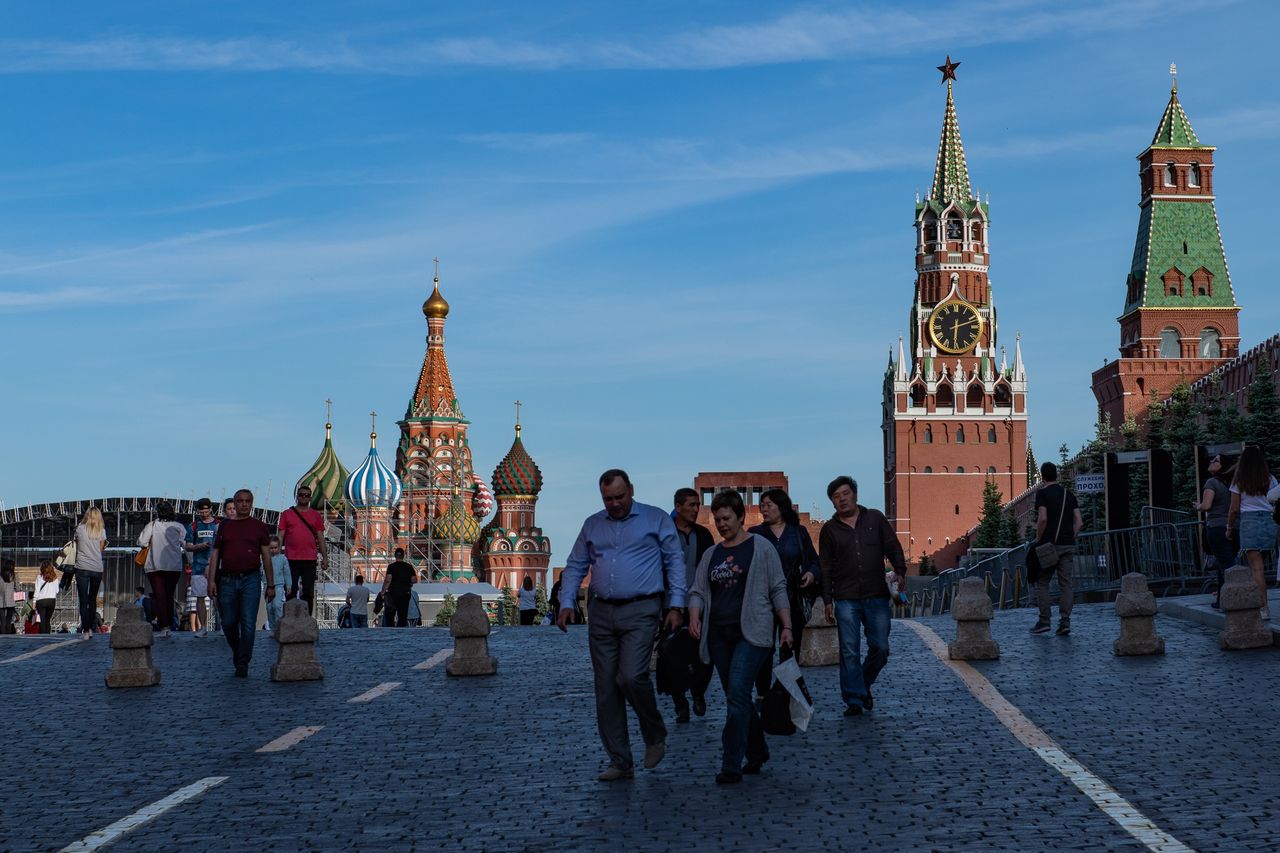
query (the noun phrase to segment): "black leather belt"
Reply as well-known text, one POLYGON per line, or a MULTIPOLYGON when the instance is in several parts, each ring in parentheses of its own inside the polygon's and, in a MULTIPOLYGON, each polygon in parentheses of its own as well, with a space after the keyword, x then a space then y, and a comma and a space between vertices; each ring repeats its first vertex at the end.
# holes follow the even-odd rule
POLYGON ((594 596, 593 600, 600 601, 615 606, 619 606, 646 600, 649 600, 661 597, 666 593, 662 592, 653 593, 620 599, 612 599, 601 596, 594 596))

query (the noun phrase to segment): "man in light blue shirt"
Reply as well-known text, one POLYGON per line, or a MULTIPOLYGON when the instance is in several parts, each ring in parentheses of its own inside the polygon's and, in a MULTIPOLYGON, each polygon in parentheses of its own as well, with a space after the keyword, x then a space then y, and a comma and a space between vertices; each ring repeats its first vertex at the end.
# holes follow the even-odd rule
POLYGON ((680 609, 686 605, 687 586, 685 556, 675 524, 668 513, 656 507, 634 502, 634 488, 626 472, 613 468, 600 476, 599 487, 605 509, 586 519, 561 576, 563 606, 556 618, 562 632, 572 620, 579 586, 590 569, 588 620, 589 647, 594 671, 597 719, 602 741, 611 763, 597 778, 606 782, 633 778, 634 770, 626 717, 626 702, 632 705, 646 744, 644 767, 652 770, 665 756, 666 729, 659 712, 648 666, 664 611, 666 625, 673 630, 681 625, 680 609))

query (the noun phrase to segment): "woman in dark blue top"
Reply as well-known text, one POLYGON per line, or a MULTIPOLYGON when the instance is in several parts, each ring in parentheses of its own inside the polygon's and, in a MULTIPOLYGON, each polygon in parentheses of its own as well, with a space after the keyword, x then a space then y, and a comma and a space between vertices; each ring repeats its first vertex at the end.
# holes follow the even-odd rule
MULTIPOLYGON (((773 544, 779 555, 787 582, 788 597, 791 605, 791 619, 795 653, 799 654, 806 617, 805 600, 819 589, 820 571, 817 554, 808 530, 803 526, 788 494, 782 489, 776 488, 763 492, 759 502, 763 523, 752 527, 749 532, 760 535, 773 544)), ((762 696, 769 690, 772 678, 772 654, 761 668, 756 681, 757 693, 762 696)), ((778 658, 785 661, 793 653, 790 648, 783 647, 778 658)))

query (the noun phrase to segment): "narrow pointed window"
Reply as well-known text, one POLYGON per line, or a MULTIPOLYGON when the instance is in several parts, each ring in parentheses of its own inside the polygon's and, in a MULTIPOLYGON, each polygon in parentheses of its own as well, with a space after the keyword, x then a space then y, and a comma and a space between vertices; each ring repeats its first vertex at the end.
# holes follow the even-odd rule
POLYGON ((957 426, 955 433, 955 443, 960 444, 965 443, 965 434, 963 426, 957 426))
POLYGON ((1164 172, 1164 185, 1167 187, 1176 187, 1176 173, 1175 164, 1171 162, 1165 163, 1164 172))
POLYGON ((1192 187, 1200 187, 1200 165, 1194 162, 1190 164, 1188 172, 1188 185, 1192 187))
POLYGON ((933 435, 932 430, 930 426, 926 426, 924 430, 923 437, 923 443, 928 444, 933 443, 933 435))
POLYGON ((987 435, 987 443, 992 444, 997 443, 997 434, 995 429, 993 426, 988 428, 987 435))

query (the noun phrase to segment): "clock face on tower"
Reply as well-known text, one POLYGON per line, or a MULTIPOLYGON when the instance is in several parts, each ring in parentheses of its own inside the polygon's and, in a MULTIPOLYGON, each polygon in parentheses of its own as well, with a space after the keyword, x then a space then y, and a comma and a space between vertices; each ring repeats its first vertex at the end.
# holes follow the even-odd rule
POLYGON ((931 338, 938 349, 951 354, 956 354, 968 351, 978 343, 982 328, 982 320, 976 309, 964 301, 949 301, 941 304, 934 309, 929 318, 929 330, 931 338))

